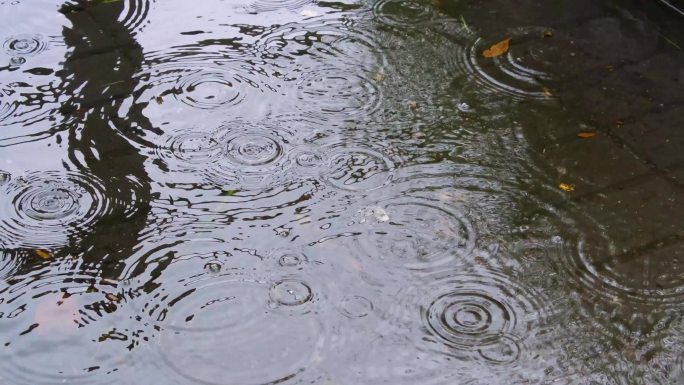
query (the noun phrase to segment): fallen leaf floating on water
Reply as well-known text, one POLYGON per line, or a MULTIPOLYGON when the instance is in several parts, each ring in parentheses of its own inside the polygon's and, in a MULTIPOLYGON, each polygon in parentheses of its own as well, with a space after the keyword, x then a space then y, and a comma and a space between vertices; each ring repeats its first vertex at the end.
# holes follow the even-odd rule
POLYGON ((385 78, 385 74, 381 72, 378 72, 374 74, 373 79, 377 82, 382 82, 385 78))
POLYGON ((596 134, 595 132, 581 132, 576 135, 580 138, 586 139, 587 138, 591 138, 597 135, 596 134))
POLYGON ((157 96, 156 95, 155 100, 159 105, 163 104, 164 100, 162 96, 157 96))
POLYGON ((542 36, 545 38, 548 38, 553 36, 553 35, 552 31, 546 30, 548 31, 544 31, 542 36))
POLYGON ((418 103, 414 101, 409 101, 407 104, 411 110, 416 110, 418 107, 418 103))
POLYGON ((47 260, 49 260, 53 258, 53 256, 50 252, 45 250, 38 249, 34 251, 36 255, 42 259, 47 260))
POLYGON ((553 96, 553 95, 549 88, 544 87, 543 90, 542 89, 544 95, 547 99, 553 96))
POLYGON ((571 192, 575 190, 575 186, 571 184, 565 183, 560 183, 559 188, 564 191, 567 192, 571 192))
POLYGON ((489 58, 497 57, 507 52, 509 49, 510 37, 497 43, 493 45, 488 49, 483 51, 482 53, 484 57, 489 58))

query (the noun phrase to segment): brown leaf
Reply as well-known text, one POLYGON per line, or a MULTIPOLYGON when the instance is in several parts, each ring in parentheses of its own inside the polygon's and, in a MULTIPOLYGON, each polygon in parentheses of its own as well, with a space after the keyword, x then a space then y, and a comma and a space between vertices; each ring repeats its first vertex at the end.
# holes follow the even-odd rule
POLYGON ((49 260, 53 258, 53 256, 49 251, 40 249, 36 249, 34 252, 36 255, 42 259, 47 260, 49 260))
POLYGON ((542 35, 544 38, 548 38, 553 36, 553 35, 552 31, 548 30, 546 31, 544 31, 542 35))
POLYGON ((509 48, 510 38, 508 38, 497 43, 493 45, 488 49, 482 52, 483 56, 487 58, 491 58, 499 56, 507 52, 509 48))
POLYGON ((577 134, 577 137, 585 139, 587 138, 591 138, 597 135, 596 134, 595 132, 581 132, 577 134))
POLYGON ((409 101, 407 104, 411 110, 416 110, 418 107, 418 103, 414 101, 409 101))

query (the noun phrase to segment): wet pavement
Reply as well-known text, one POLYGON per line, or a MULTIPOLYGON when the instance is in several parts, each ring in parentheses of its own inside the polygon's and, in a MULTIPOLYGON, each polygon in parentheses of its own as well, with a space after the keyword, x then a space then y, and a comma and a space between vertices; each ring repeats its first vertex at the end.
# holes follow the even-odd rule
POLYGON ((127 0, 74 2, 16 0, 0 2, 3 47, 0 69, 0 384, 498 384, 684 384, 684 112, 684 21, 678 1, 520 1, 397 0, 327 2, 302 0, 180 1, 127 0), (506 53, 490 59, 481 52, 510 37, 506 53))

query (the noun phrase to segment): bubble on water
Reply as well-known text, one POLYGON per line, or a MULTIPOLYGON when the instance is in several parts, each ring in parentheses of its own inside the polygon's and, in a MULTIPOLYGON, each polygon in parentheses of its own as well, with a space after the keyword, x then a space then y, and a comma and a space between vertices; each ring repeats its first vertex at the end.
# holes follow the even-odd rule
POLYGON ((309 147, 300 147, 292 150, 290 157, 290 162, 293 164, 294 172, 304 176, 317 176, 322 171, 325 166, 323 155, 319 150, 309 147))
POLYGON ((26 62, 26 60, 24 57, 16 56, 18 57, 14 57, 10 58, 10 60, 9 65, 12 67, 16 67, 20 66, 26 62))
POLYGON ((271 253, 271 258, 277 261, 280 266, 286 268, 291 268, 298 267, 300 268, 304 265, 308 263, 308 257, 303 253, 299 251, 295 250, 287 249, 282 250, 276 250, 271 253))
POLYGON ((313 300, 313 293, 311 287, 304 282, 294 279, 287 279, 278 282, 273 285, 270 290, 270 297, 276 304, 287 306, 297 306, 305 304, 313 300))
POLYGON ((3 46, 8 55, 12 57, 26 57, 36 55, 42 52, 48 48, 48 42, 40 35, 21 34, 23 35, 16 35, 11 37, 6 40, 3 46))
POLYGON ((210 261, 212 262, 208 262, 204 265, 204 269, 208 272, 214 274, 216 274, 220 272, 222 268, 222 264, 220 262, 214 261, 210 261))

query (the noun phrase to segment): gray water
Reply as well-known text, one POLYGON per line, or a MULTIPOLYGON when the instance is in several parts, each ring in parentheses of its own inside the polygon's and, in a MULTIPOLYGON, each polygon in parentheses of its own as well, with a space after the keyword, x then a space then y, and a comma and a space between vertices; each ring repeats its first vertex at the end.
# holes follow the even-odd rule
POLYGON ((438 0, 323 1, 293 0, 178 1, 122 0, 65 3, 43 0, 1 1, 0 110, 0 384, 335 384, 684 384, 683 320, 684 260, 681 181, 664 166, 639 154, 643 140, 621 142, 619 128, 640 116, 666 116, 661 110, 682 101, 678 38, 639 20, 650 12, 674 16, 658 6, 643 11, 623 2, 600 1, 551 4, 438 0), (628 76, 654 58, 675 68, 668 74, 653 72, 644 79, 673 85, 653 97, 625 91, 639 82, 628 76), (481 53, 504 38, 511 38, 509 52, 492 59, 481 53), (615 78, 616 89, 601 82, 615 78))

